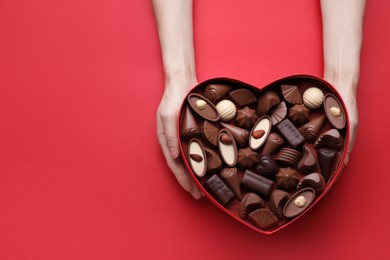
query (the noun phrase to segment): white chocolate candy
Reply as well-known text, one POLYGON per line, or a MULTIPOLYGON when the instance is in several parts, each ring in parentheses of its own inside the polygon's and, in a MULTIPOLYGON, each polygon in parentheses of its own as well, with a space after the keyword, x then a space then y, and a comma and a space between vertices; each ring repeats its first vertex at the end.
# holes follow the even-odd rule
POLYGON ((223 129, 219 132, 218 143, 218 145, 221 156, 223 160, 228 166, 232 167, 236 164, 237 160, 237 149, 235 141, 233 137, 227 130, 223 129), (230 142, 223 142, 222 137, 223 136, 229 137, 230 142))
POLYGON ((324 100, 324 94, 319 88, 315 87, 311 87, 306 90, 303 95, 303 101, 306 106, 311 109, 315 109, 320 107, 322 104, 324 100))
POLYGON ((258 119, 258 120, 253 127, 249 140, 249 145, 252 150, 256 150, 262 146, 265 142, 267 139, 271 129, 272 122, 270 117, 266 115, 258 119), (253 134, 257 131, 261 131, 260 130, 264 131, 264 134, 259 138, 255 138, 257 137, 253 134))
POLYGON ((189 161, 192 171, 199 177, 203 177, 205 174, 207 165, 205 153, 203 148, 200 142, 195 139, 192 139, 189 144, 188 150, 189 154, 189 161), (201 158, 201 160, 197 160, 193 159, 194 155, 201 158))
POLYGON ((219 102, 218 103, 216 106, 217 109, 221 120, 226 122, 231 120, 235 117, 236 113, 236 107, 232 101, 228 100, 223 100, 219 102))

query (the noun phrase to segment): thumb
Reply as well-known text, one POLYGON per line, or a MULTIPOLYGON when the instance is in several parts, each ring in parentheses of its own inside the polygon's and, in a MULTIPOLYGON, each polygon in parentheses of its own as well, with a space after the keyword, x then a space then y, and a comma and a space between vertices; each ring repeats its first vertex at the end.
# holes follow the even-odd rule
POLYGON ((177 116, 175 115, 165 115, 167 116, 162 116, 162 120, 164 131, 167 146, 172 157, 173 158, 177 158, 179 155, 179 146, 178 142, 176 126, 177 120, 177 116))

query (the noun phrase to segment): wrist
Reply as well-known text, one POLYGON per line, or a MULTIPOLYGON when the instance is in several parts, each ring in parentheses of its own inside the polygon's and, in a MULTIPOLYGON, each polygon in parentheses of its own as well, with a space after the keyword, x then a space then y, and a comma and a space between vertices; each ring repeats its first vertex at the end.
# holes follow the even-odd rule
POLYGON ((194 70, 189 70, 185 71, 181 70, 172 70, 168 72, 166 70, 165 75, 165 88, 171 89, 175 89, 180 88, 180 89, 185 88, 190 88, 197 84, 197 79, 196 74, 194 70))
POLYGON ((341 92, 345 93, 349 93, 353 95, 356 95, 359 79, 359 70, 360 69, 357 68, 353 69, 325 69, 324 74, 324 79, 330 83, 334 86, 341 92))

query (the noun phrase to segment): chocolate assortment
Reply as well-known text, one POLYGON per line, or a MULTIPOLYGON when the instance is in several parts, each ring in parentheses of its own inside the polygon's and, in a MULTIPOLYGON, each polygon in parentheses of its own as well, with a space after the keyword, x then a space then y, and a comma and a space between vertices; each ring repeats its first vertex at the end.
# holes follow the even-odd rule
POLYGON ((224 78, 210 80, 202 83, 192 90, 182 107, 179 126, 181 149, 188 166, 197 184, 204 188, 219 205, 232 215, 253 228, 265 233, 282 227, 304 212, 330 188, 332 181, 339 175, 341 161, 345 152, 347 133, 347 116, 341 102, 331 88, 318 79, 308 76, 286 78, 271 84, 262 91, 242 82, 224 78))

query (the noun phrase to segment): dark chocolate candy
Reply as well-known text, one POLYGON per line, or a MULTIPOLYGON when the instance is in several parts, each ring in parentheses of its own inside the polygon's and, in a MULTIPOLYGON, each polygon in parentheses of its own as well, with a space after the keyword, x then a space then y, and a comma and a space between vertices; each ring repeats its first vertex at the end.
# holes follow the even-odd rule
POLYGON ((316 159, 314 155, 308 146, 304 146, 303 149, 303 155, 297 166, 298 171, 304 174, 308 174, 313 172, 317 170, 317 166, 316 159))
POLYGON ((219 129, 212 123, 206 120, 205 120, 203 124, 203 128, 202 135, 203 139, 206 140, 209 145, 216 147, 218 143, 218 139, 219 129))
POLYGON ((301 126, 309 121, 310 117, 310 110, 303 104, 299 105, 295 105, 288 110, 288 117, 293 124, 298 127, 301 126))
POLYGON ((213 176, 208 179, 205 183, 205 187, 221 204, 226 205, 230 200, 234 198, 234 194, 216 174, 213 175, 213 176))
POLYGON ((242 179, 241 182, 242 185, 249 190, 258 194, 266 196, 270 193, 273 182, 273 181, 257 174, 254 172, 250 170, 246 170, 242 179))
POLYGON ((236 125, 242 128, 249 129, 254 125, 258 118, 258 117, 255 110, 250 108, 246 106, 246 107, 243 108, 238 110, 237 111, 234 122, 235 120, 236 125))
POLYGON ((316 149, 323 147, 326 147, 334 149, 338 151, 342 149, 344 142, 343 138, 337 129, 330 129, 318 137, 315 142, 314 145, 316 149))
POLYGON ((305 188, 301 190, 292 195, 285 205, 284 209, 283 210, 283 215, 288 218, 291 218, 297 216, 303 212, 310 206, 313 201, 315 196, 315 192, 314 189, 310 188, 305 188))
POLYGON ((220 122, 222 123, 221 124, 224 128, 228 130, 234 138, 238 146, 243 147, 247 146, 249 138, 249 132, 245 129, 229 124, 220 122))
POLYGON ((263 154, 259 156, 259 162, 256 168, 257 173, 264 176, 271 176, 275 175, 278 171, 279 169, 276 163, 273 159, 269 154, 263 154))
POLYGON ((244 149, 239 149, 238 154, 238 160, 237 162, 239 166, 243 169, 250 169, 254 168, 258 161, 258 154, 252 150, 248 147, 244 149))
POLYGON ((246 89, 237 89, 229 93, 230 98, 238 105, 242 107, 243 107, 256 102, 257 100, 257 99, 253 94, 252 92, 246 89))
POLYGON ((206 98, 213 102, 217 101, 219 99, 229 92, 232 88, 232 86, 224 84, 208 84, 204 89, 203 93, 206 98))
POLYGON ((273 91, 269 91, 264 94, 258 99, 257 113, 261 116, 266 114, 270 109, 272 107, 279 104, 280 103, 280 99, 277 93, 273 91))
POLYGON ((205 147, 205 150, 207 158, 207 172, 211 172, 220 170, 222 167, 222 160, 218 153, 213 150, 209 148, 205 147))
POLYGON ((283 147, 279 152, 275 158, 275 161, 282 166, 289 167, 295 167, 301 157, 301 153, 298 151, 294 149, 286 147, 283 147))
POLYGON ((317 150, 317 155, 322 175, 327 183, 330 178, 334 167, 334 166, 337 156, 337 151, 333 149, 327 148, 321 148, 317 150))
POLYGON ((277 225, 278 223, 278 219, 270 210, 263 208, 261 208, 250 213, 247 218, 250 222, 261 229, 268 229, 273 227, 277 225))
POLYGON ((189 106, 186 106, 185 105, 183 118, 181 124, 181 129, 180 133, 182 138, 186 140, 187 138, 187 140, 200 134, 202 132, 201 131, 193 115, 189 106))
POLYGON ((327 117, 330 122, 334 127, 338 129, 342 129, 345 127, 346 123, 346 116, 343 108, 340 101, 336 98, 336 96, 330 93, 329 93, 325 95, 324 104, 324 109, 327 117))
POLYGON ((219 114, 216 108, 212 102, 206 98, 201 95, 194 93, 190 94, 189 94, 187 99, 189 104, 193 110, 194 111, 200 116, 205 119, 211 121, 218 121, 220 118, 219 114))
POLYGON ((282 121, 286 116, 287 114, 287 107, 285 102, 283 101, 276 106, 271 109, 269 113, 272 121, 272 125, 275 125, 282 121))
POLYGON ((313 142, 316 140, 315 139, 320 131, 324 122, 325 116, 326 115, 322 115, 310 121, 301 127, 299 129, 300 132, 305 138, 308 142, 313 142))
POLYGON ((271 210, 278 218, 282 218, 283 214, 283 208, 285 204, 290 197, 289 193, 285 191, 276 189, 271 192, 269 199, 269 205, 271 210))
POLYGON ((297 173, 293 168, 288 167, 286 168, 280 168, 278 172, 275 176, 276 182, 276 187, 283 190, 288 191, 295 189, 299 181, 299 177, 297 173))
POLYGON ((272 154, 279 150, 283 144, 284 142, 283 138, 278 134, 276 133, 270 133, 264 146, 262 153, 267 154, 272 154))
POLYGON ((303 103, 302 99, 302 95, 301 95, 297 86, 295 85, 286 84, 282 84, 281 86, 281 90, 284 97, 287 102, 293 104, 301 104, 303 103))
POLYGON ((305 140, 305 139, 302 135, 295 127, 291 122, 289 119, 285 119, 285 120, 278 124, 277 128, 281 134, 288 142, 293 148, 296 148, 304 144, 305 140))
POLYGON ((237 172, 237 168, 223 168, 221 172, 220 177, 226 184, 234 193, 236 197, 240 200, 241 200, 241 194, 240 181, 237 172))
POLYGON ((264 207, 264 200, 256 194, 254 193, 247 193, 243 198, 240 205, 239 216, 244 219, 245 218, 253 211, 264 207))
POLYGON ((298 189, 302 189, 308 187, 312 188, 315 190, 316 194, 320 194, 325 190, 325 186, 326 184, 324 179, 322 175, 316 172, 315 172, 306 176, 298 183, 297 188, 298 189))

